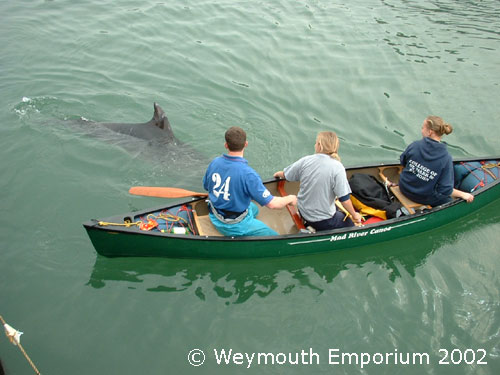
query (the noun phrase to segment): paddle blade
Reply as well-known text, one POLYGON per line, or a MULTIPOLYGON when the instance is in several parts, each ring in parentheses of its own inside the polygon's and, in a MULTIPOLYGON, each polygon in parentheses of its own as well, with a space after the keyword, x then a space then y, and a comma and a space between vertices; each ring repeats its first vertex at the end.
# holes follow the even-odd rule
POLYGON ((135 195, 148 196, 166 198, 172 198, 195 197, 205 197, 209 194, 205 193, 196 192, 184 189, 171 187, 154 187, 140 186, 130 187, 129 193, 135 195))

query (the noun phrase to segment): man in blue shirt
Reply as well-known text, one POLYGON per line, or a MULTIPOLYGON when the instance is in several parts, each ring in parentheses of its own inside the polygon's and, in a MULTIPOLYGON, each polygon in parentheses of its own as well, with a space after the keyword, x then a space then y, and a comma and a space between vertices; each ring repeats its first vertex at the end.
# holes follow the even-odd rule
POLYGON ((211 211, 209 215, 212 222, 219 232, 227 236, 264 236, 277 235, 277 233, 261 221, 256 219, 259 209, 252 201, 253 200, 261 205, 273 209, 280 209, 289 204, 297 205, 297 198, 294 194, 283 197, 274 197, 263 184, 261 178, 248 164, 247 160, 243 158, 244 150, 248 145, 245 131, 238 127, 232 127, 225 132, 225 147, 229 152, 214 159, 210 164, 203 179, 203 186, 208 191, 211 211))

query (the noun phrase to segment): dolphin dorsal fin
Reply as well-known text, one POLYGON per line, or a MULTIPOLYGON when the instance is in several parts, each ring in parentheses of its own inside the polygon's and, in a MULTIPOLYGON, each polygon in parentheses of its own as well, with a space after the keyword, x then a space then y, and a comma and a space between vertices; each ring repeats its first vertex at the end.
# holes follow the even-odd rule
POLYGON ((162 129, 164 129, 164 122, 165 114, 162 108, 155 102, 154 105, 154 113, 153 120, 155 121, 155 125, 162 129))
POLYGON ((174 135, 170 124, 169 121, 162 108, 155 102, 154 105, 154 114, 153 119, 154 125, 167 132, 172 139, 174 139, 174 135))

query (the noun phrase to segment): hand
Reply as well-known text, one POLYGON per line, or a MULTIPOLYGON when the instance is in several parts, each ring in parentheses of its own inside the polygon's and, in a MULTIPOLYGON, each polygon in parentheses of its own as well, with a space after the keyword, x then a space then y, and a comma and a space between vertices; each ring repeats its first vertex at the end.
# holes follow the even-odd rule
POLYGON ((452 198, 460 198, 466 201, 466 202, 470 203, 474 200, 474 196, 471 194, 467 192, 462 191, 457 189, 453 189, 452 194, 451 193, 452 198))
POLYGON ((387 187, 391 187, 398 186, 396 185, 398 184, 394 183, 387 178, 386 177, 385 182, 385 183, 387 187))
POLYGON ((353 221, 355 225, 360 225, 362 220, 362 219, 361 215, 357 212, 355 212, 353 216, 352 214, 352 221, 353 221))
POLYGON ((474 196, 472 194, 468 193, 464 193, 463 197, 462 197, 467 203, 471 203, 474 199, 474 196))
POLYGON ((297 199, 296 195, 286 195, 288 196, 280 197, 274 196, 273 199, 265 206, 271 209, 279 209, 283 208, 289 204, 296 205, 297 205, 297 199))
POLYGON ((276 178, 284 178, 284 172, 282 171, 277 171, 279 172, 275 172, 273 176, 276 178))

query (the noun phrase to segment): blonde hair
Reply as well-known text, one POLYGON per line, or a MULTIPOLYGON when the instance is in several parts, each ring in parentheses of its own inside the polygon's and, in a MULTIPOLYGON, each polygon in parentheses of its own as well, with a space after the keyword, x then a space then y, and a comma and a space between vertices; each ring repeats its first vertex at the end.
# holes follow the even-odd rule
POLYGON ((435 116, 428 116, 425 120, 426 127, 430 130, 434 131, 435 134, 439 136, 451 134, 453 130, 453 127, 449 124, 444 121, 441 117, 435 116))
POLYGON ((339 144, 339 140, 335 132, 327 131, 318 133, 317 142, 319 146, 319 153, 323 153, 328 155, 334 159, 340 161, 340 158, 338 154, 339 144))

